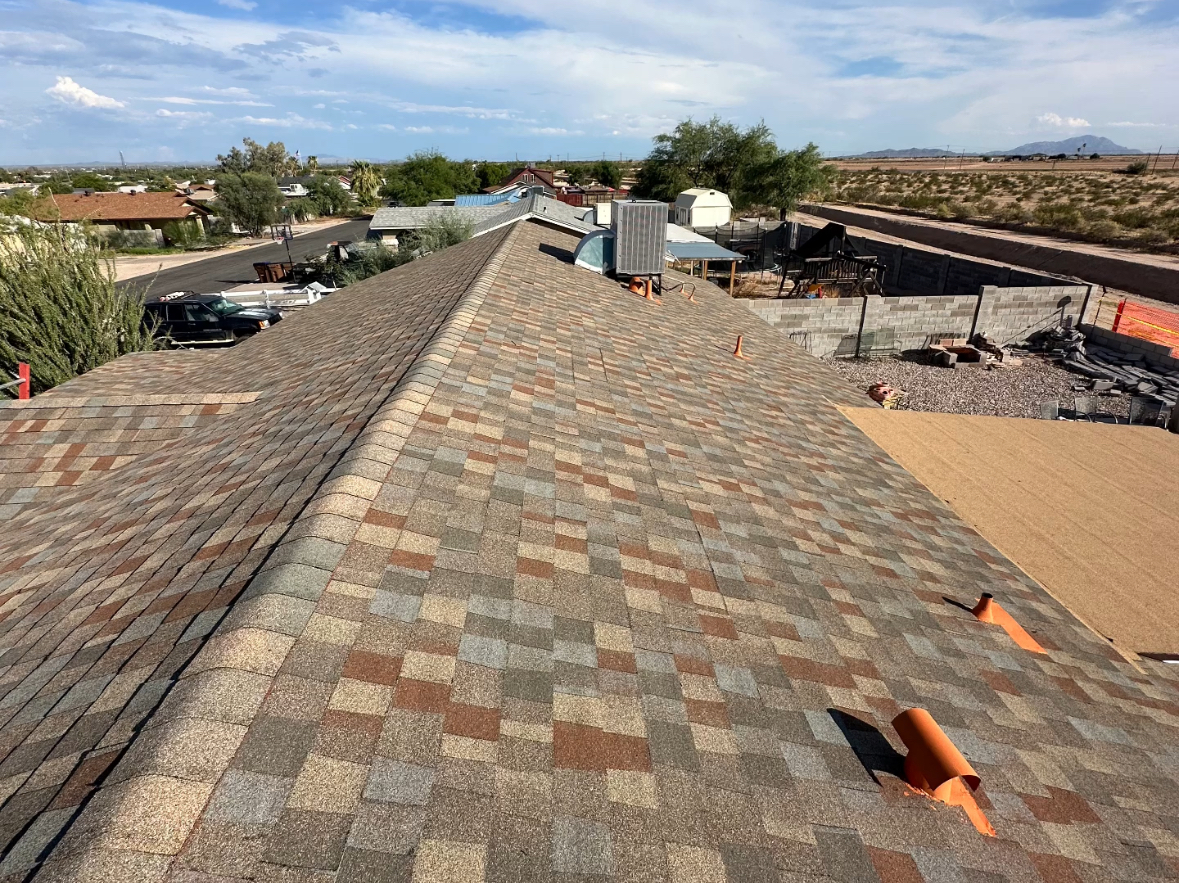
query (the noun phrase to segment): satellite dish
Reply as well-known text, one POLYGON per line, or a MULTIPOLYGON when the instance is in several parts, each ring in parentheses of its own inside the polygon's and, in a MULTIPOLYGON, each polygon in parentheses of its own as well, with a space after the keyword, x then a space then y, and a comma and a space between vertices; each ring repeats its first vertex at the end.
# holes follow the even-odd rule
POLYGON ((602 275, 612 272, 615 266, 614 251, 614 234, 612 230, 603 229, 589 233, 579 242, 574 251, 574 264, 602 275))

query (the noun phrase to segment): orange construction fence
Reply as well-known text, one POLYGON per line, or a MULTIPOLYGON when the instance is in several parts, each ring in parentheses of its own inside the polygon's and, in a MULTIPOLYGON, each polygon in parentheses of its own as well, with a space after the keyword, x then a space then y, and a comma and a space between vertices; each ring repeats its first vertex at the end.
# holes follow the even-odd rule
POLYGON ((1173 312, 1129 302, 1124 299, 1119 302, 1112 327, 1112 331, 1171 347, 1171 355, 1179 359, 1179 314, 1173 312))

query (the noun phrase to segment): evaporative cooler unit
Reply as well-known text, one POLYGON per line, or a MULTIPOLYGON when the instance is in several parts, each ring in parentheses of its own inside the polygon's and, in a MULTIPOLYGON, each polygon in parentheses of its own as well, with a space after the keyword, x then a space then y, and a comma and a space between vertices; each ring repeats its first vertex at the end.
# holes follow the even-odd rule
POLYGON ((666 236, 668 219, 668 209, 666 203, 650 200, 622 201, 613 202, 611 225, 614 236, 614 248, 615 270, 618 276, 661 276, 665 269, 666 236))

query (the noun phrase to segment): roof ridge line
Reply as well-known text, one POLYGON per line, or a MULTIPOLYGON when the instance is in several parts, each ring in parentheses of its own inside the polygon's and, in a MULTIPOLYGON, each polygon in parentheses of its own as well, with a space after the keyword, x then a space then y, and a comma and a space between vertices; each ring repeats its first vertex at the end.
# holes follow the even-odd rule
POLYGON ((40 866, 55 880, 68 880, 106 875, 116 880, 131 872, 142 881, 162 880, 188 839, 299 635, 303 632, 346 549, 463 340, 507 258, 517 234, 514 227, 508 231, 452 310, 288 529, 286 535, 229 608, 226 615, 179 676, 107 778, 40 866), (152 810, 167 803, 171 810, 167 815, 152 810))

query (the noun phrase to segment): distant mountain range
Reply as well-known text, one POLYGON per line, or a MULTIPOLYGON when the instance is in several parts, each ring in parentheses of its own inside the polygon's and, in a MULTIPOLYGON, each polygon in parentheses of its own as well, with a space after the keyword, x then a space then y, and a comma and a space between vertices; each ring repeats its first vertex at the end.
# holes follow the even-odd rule
POLYGON ((1049 155, 1064 154, 1074 154, 1079 149, 1087 156, 1095 153, 1103 155, 1141 155, 1143 151, 1119 145, 1107 138, 1090 134, 1056 141, 1031 142, 1009 150, 992 152, 985 155, 1027 155, 1041 153, 1049 155))
MULTIPOLYGON (((1073 155, 1080 147, 1085 157, 1094 153, 1104 155, 1142 155, 1143 151, 1119 145, 1107 138, 1090 134, 1070 138, 1059 141, 1044 141, 1027 143, 1009 150, 993 151, 980 155, 987 156, 1028 155, 1040 153, 1050 155, 1064 154, 1073 155)), ((872 151, 855 155, 850 158, 881 159, 912 158, 934 158, 959 154, 942 148, 910 148, 872 151)))

